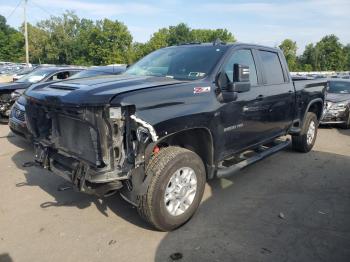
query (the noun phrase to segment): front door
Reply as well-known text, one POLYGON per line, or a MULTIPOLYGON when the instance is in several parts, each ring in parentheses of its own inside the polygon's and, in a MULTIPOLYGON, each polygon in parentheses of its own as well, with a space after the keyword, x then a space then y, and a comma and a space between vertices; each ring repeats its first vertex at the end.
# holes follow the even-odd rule
POLYGON ((223 70, 231 81, 233 81, 233 64, 239 64, 249 66, 250 72, 250 79, 251 89, 247 92, 237 94, 237 98, 235 101, 229 102, 223 105, 220 110, 222 127, 220 128, 222 136, 225 142, 223 155, 220 157, 224 157, 248 147, 260 141, 269 135, 267 133, 267 128, 262 121, 267 117, 266 115, 268 111, 266 106, 264 103, 264 97, 260 97, 261 91, 261 76, 259 76, 252 52, 250 49, 236 49, 227 60, 224 64, 223 70))

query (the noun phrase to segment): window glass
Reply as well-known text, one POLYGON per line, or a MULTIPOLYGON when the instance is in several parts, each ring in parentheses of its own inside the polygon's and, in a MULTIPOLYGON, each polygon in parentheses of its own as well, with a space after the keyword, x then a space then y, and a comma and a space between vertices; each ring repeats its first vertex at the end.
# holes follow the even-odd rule
POLYGON ((99 70, 94 70, 88 69, 86 70, 80 71, 79 73, 75 74, 74 75, 70 77, 70 79, 85 78, 98 76, 102 75, 106 75, 113 74, 113 72, 112 71, 108 72, 99 70))
POLYGON ((328 92, 331 93, 346 94, 350 94, 350 82, 336 81, 329 81, 329 87, 328 92))
POLYGON ((30 73, 24 76, 15 82, 26 83, 36 83, 42 80, 54 70, 55 69, 49 68, 39 68, 35 69, 30 73))
POLYGON ((148 55, 129 68, 125 73, 127 75, 167 77, 182 80, 197 80, 206 77, 212 70, 226 51, 229 46, 199 46, 189 45, 187 46, 182 46, 160 49, 148 55))
POLYGON ((273 52, 265 51, 259 51, 259 52, 262 62, 264 68, 265 76, 267 84, 280 84, 285 82, 284 78, 283 73, 282 67, 277 53, 273 52))
POLYGON ((63 80, 69 77, 70 76, 70 72, 69 71, 65 71, 63 72, 59 72, 55 74, 48 79, 48 81, 57 80, 63 80))
POLYGON ((257 76, 256 69, 253 57, 251 51, 247 49, 241 49, 243 50, 238 50, 234 52, 231 56, 229 60, 226 64, 224 68, 224 70, 231 82, 232 80, 233 82, 233 65, 235 64, 239 64, 247 66, 249 66, 250 72, 250 82, 252 86, 256 86, 257 84, 257 76))

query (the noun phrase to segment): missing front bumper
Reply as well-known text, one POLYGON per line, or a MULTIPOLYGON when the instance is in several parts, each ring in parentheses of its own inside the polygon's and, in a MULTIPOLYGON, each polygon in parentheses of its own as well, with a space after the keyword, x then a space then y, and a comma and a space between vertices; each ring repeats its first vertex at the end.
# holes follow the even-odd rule
POLYGON ((50 152, 50 148, 46 147, 41 144, 36 143, 34 146, 35 148, 35 161, 42 167, 53 172, 54 174, 58 175, 71 183, 76 191, 82 192, 95 195, 102 197, 122 188, 123 186, 122 179, 124 174, 120 174, 105 172, 99 172, 96 170, 92 169, 88 163, 64 156, 56 152, 50 152))

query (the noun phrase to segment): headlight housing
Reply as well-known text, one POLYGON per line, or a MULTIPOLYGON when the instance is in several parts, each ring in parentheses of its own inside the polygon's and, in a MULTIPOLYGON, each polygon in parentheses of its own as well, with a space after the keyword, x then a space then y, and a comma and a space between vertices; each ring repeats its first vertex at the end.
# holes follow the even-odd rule
POLYGON ((347 104, 344 102, 340 102, 332 104, 330 108, 333 110, 342 110, 346 109, 347 104))
POLYGON ((122 112, 120 107, 110 107, 109 112, 109 117, 112 119, 119 119, 119 121, 122 117, 122 112))
POLYGON ((16 90, 11 93, 11 98, 12 100, 16 100, 24 93, 25 89, 18 89, 20 90, 16 90))

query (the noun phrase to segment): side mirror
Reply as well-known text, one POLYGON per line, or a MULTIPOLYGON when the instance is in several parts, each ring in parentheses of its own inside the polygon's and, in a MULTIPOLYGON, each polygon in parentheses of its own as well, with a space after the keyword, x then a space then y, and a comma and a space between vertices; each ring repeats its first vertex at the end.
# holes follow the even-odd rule
POLYGON ((226 102, 233 101, 237 99, 237 93, 240 93, 249 91, 251 86, 250 83, 250 77, 249 66, 242 65, 238 64, 233 64, 233 75, 232 77, 233 81, 232 82, 224 71, 220 72, 216 77, 215 81, 217 86, 218 86, 220 91, 219 93, 219 101, 226 102))
POLYGON ((249 91, 251 86, 250 83, 250 71, 249 66, 247 66, 239 64, 234 64, 233 67, 233 81, 230 85, 229 89, 231 89, 231 91, 239 93, 249 91))
POLYGON ((249 82, 250 78, 250 71, 249 66, 238 64, 234 64, 233 67, 233 74, 234 72, 233 81, 236 82, 249 82))

